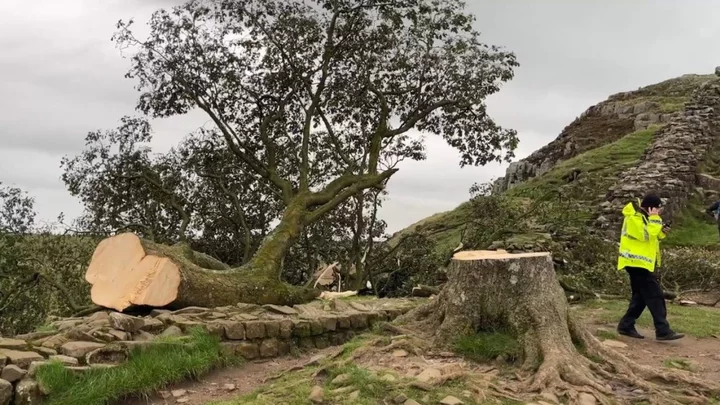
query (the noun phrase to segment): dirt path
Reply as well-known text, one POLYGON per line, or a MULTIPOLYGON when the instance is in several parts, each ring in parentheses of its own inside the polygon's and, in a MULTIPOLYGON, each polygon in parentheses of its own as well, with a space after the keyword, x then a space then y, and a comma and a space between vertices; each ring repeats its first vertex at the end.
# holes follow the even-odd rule
MULTIPOLYGON (((680 340, 668 342, 659 342, 654 339, 654 330, 645 328, 638 328, 638 331, 647 338, 640 340, 621 336, 616 339, 627 346, 615 348, 620 352, 639 363, 657 367, 667 367, 669 362, 675 361, 674 367, 688 364, 694 372, 698 373, 702 378, 714 381, 720 380, 720 339, 714 338, 697 338, 689 335, 680 340)), ((604 330, 613 331, 615 325, 601 325, 604 330)))
POLYGON ((295 366, 300 366, 306 363, 315 356, 324 355, 338 350, 337 347, 307 353, 300 357, 289 356, 262 361, 249 362, 237 367, 215 371, 201 378, 197 381, 188 381, 174 385, 148 398, 129 398, 115 403, 112 405, 168 405, 173 404, 204 405, 210 402, 233 399, 252 392, 263 385, 266 378, 276 375, 295 366))

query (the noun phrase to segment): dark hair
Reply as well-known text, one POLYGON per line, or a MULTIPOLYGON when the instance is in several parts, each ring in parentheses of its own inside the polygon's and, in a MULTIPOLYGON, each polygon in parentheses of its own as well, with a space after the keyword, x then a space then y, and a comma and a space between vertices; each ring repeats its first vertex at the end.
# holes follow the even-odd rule
POLYGON ((662 201, 658 195, 654 193, 648 193, 643 199, 641 203, 641 207, 644 208, 658 208, 662 205, 662 201))

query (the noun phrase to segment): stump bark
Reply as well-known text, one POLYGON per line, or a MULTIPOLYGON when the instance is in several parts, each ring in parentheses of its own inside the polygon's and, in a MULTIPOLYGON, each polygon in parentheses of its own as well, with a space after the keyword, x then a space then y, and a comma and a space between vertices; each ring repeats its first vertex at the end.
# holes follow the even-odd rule
POLYGON ((397 320, 408 325, 410 330, 431 331, 435 346, 449 346, 459 337, 489 330, 502 330, 516 337, 523 349, 522 368, 528 378, 522 382, 521 390, 527 392, 549 392, 567 396, 570 402, 578 402, 581 393, 590 393, 604 403, 610 403, 610 398, 639 389, 654 396, 653 403, 659 398, 674 403, 680 397, 704 398, 705 394, 718 393, 718 384, 698 380, 692 376, 670 371, 662 371, 638 364, 603 344, 590 333, 571 314, 564 292, 556 277, 550 253, 534 253, 512 254, 502 251, 472 251, 455 253, 447 272, 448 280, 435 301, 419 307, 397 320))
POLYGON ((240 302, 263 304, 291 305, 309 301, 318 295, 319 291, 289 285, 271 277, 264 271, 259 271, 249 266, 231 268, 206 255, 193 251, 184 245, 166 246, 142 240, 132 233, 123 233, 105 239, 98 244, 85 275, 86 280, 91 284, 91 299, 96 305, 121 311, 134 306, 166 307, 179 308, 190 306, 212 307, 236 304, 240 302))

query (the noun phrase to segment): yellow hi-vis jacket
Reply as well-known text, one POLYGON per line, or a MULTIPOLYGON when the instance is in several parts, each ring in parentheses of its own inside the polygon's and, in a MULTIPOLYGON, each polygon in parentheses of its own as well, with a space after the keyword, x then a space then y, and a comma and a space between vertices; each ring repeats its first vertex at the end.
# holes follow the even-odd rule
POLYGON ((653 215, 649 216, 641 211, 639 201, 636 203, 630 202, 623 208, 622 212, 624 216, 619 251, 618 270, 622 270, 626 267, 634 267, 647 269, 648 271, 653 272, 656 266, 661 264, 660 245, 659 241, 665 238, 665 234, 662 232, 663 224, 661 217, 658 215, 653 215))

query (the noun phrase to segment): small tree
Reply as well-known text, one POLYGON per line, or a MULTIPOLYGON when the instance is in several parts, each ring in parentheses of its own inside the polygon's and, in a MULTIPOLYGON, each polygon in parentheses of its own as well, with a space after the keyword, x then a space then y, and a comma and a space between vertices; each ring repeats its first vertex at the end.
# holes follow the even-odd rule
POLYGON ((168 117, 199 108, 208 115, 224 139, 225 146, 244 167, 279 194, 284 208, 279 225, 268 235, 247 266, 268 277, 277 278, 283 257, 304 230, 348 199, 370 188, 382 188, 397 169, 382 167, 382 154, 423 159, 423 142, 411 133, 412 129, 439 135, 461 152, 461 165, 476 165, 511 157, 517 142, 516 133, 497 126, 486 113, 485 97, 498 91, 501 83, 511 79, 516 62, 514 54, 481 43, 471 15, 467 14, 461 1, 417 0, 236 0, 207 2, 192 1, 171 11, 158 10, 149 22, 150 34, 146 40, 137 39, 132 30, 132 21, 119 23, 115 39, 122 50, 132 49, 131 68, 126 77, 136 79, 141 93, 137 109, 154 117, 168 117))

